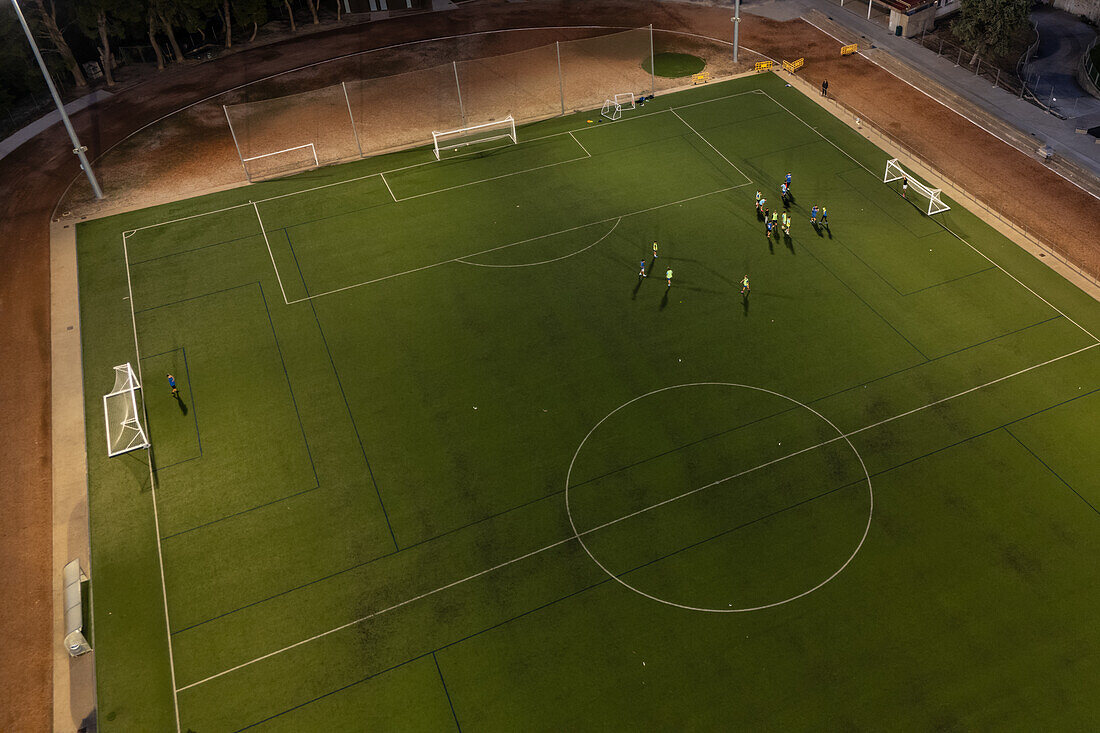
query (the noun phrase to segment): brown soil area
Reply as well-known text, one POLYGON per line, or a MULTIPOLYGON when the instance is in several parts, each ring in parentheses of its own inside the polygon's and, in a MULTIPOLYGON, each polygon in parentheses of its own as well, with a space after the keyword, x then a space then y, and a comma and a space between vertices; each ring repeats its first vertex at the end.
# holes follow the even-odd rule
MULTIPOLYGON (((50 729, 52 696, 51 650, 60 640, 51 638, 51 525, 49 216, 79 171, 62 128, 56 125, 0 162, 0 176, 7 194, 0 208, 4 236, 0 240, 0 354, 0 506, 0 586, 6 590, 0 605, 0 730, 33 731, 50 729)), ((1100 254, 1092 244, 1100 227, 1100 209, 1092 197, 859 56, 839 59, 836 42, 801 21, 783 23, 746 15, 741 25, 741 43, 777 59, 806 57, 803 76, 816 85, 828 77, 831 93, 944 172, 953 181, 1016 220, 1093 273, 1100 272, 1100 254), (1047 218, 1047 211, 1074 211, 1074 217, 1047 218)), ((213 62, 170 69, 75 117, 74 122, 93 159, 142 126, 204 97, 296 67, 399 42, 505 28, 570 25, 642 26, 689 31, 725 40, 730 34, 729 9, 625 0, 520 2, 491 1, 468 3, 452 11, 334 29, 230 55, 213 62)), ((545 30, 495 34, 377 54, 352 56, 257 84, 191 109, 116 149, 103 172, 110 207, 143 204, 151 195, 184 195, 242 179, 219 105, 310 89, 342 79, 371 77, 435 65, 447 60, 513 52, 600 31, 545 30)), ((88 198, 82 177, 72 189, 74 204, 88 198)))

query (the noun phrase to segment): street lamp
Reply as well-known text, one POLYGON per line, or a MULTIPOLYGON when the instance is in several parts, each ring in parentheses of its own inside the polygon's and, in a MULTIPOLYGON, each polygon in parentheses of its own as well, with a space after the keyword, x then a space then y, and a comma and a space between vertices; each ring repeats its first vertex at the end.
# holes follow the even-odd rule
POLYGON ((734 0, 734 17, 729 19, 734 22, 734 63, 737 64, 737 32, 741 27, 741 0, 734 0))
POLYGON ((87 148, 81 145, 50 75, 19 5, 17 0, 11 0, 16 14, 29 42, 39 66, 43 77, 51 94, 66 129, 73 144, 73 153, 77 155, 82 169, 86 174, 97 199, 103 199, 104 195, 92 170, 91 165, 85 154, 87 148))

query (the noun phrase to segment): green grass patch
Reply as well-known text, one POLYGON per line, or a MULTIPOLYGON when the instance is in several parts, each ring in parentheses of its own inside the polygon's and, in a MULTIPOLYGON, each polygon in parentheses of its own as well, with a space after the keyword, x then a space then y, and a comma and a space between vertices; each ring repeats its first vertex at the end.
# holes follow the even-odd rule
POLYGON ((1097 510, 1100 305, 960 207, 930 219, 881 179, 888 156, 770 74, 665 95, 609 124, 582 113, 520 128, 519 143, 438 160, 424 148, 78 225, 99 720, 103 731, 174 730, 177 705, 182 730, 528 729, 816 727, 826 709, 847 727, 872 729, 891 719, 905 728, 1077 728, 1090 716, 1100 648, 1093 595, 1097 510), (122 362, 140 365, 152 450, 106 459, 101 396, 122 362), (777 207, 781 178, 792 172, 791 236, 766 238, 753 204, 758 189, 777 207), (813 204, 828 206, 829 227, 810 225, 813 204), (165 372, 180 384, 180 401, 169 395, 165 372))
POLYGON ((707 63, 701 58, 690 54, 667 52, 654 54, 651 64, 651 59, 645 59, 642 64, 643 69, 657 76, 668 78, 676 78, 687 77, 702 71, 707 63))

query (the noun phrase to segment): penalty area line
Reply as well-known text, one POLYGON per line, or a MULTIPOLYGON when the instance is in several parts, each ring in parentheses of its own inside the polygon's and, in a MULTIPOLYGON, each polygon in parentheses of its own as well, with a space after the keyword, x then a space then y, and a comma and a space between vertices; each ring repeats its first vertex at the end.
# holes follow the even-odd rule
POLYGON ((395 273, 390 274, 297 299, 288 301, 288 305, 331 295, 395 278, 412 274, 451 263, 472 264, 464 261, 478 256, 589 227, 633 216, 727 192, 751 184, 745 183, 700 194, 675 201, 617 215, 541 235, 496 246, 395 273))
POLYGON ((1099 342, 1031 366, 866 426, 842 434, 830 439, 689 490, 678 495, 562 539, 485 569, 317 634, 176 689, 176 693, 191 689, 257 663, 390 612, 555 548, 663 506, 789 459, 848 438, 999 383, 1020 375, 1100 346, 1099 342))

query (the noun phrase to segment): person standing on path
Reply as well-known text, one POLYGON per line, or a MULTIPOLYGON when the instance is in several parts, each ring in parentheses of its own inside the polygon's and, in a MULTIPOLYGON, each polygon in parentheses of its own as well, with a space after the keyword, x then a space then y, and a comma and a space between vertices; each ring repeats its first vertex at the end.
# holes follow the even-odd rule
POLYGON ((828 80, 823 80, 821 87, 821 96, 826 97, 828 90, 828 80))

